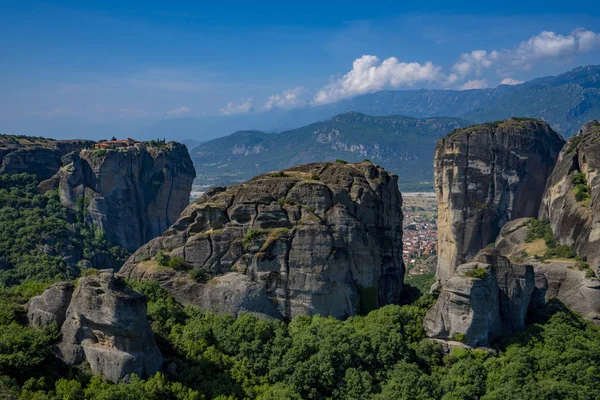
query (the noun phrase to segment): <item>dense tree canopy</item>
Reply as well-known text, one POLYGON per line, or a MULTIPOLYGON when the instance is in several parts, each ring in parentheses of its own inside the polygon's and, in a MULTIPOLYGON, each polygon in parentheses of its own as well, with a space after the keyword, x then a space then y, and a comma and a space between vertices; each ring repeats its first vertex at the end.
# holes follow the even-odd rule
POLYGON ((202 312, 194 307, 181 307, 155 282, 130 282, 132 286, 146 295, 149 301, 148 314, 166 360, 164 371, 146 380, 135 378, 117 385, 103 381, 87 372, 64 367, 57 372, 50 348, 57 334, 54 329, 38 330, 19 325, 25 299, 43 289, 30 284, 0 291, 0 310, 11 310, 2 314, 0 336, 0 398, 39 399, 325 399, 549 399, 598 399, 600 395, 600 329, 572 313, 559 303, 552 303, 522 332, 497 345, 498 351, 454 349, 450 354, 444 354, 440 346, 423 339, 422 319, 431 300, 423 296, 412 305, 392 305, 343 321, 330 318, 300 316, 287 323, 281 321, 260 319, 248 314, 234 317, 202 312))
POLYGON ((103 233, 84 223, 84 212, 83 201, 78 202, 77 210, 70 210, 61 203, 57 191, 51 191, 44 194, 38 193, 35 175, 24 174, 0 175, 0 287, 6 287, 26 281, 43 281, 48 282, 67 279, 74 279, 79 273, 76 262, 83 259, 93 260, 100 254, 108 263, 107 267, 120 266, 128 254, 125 250, 117 246, 110 246, 104 238, 103 233), (66 259, 71 259, 75 262, 68 263, 66 259))

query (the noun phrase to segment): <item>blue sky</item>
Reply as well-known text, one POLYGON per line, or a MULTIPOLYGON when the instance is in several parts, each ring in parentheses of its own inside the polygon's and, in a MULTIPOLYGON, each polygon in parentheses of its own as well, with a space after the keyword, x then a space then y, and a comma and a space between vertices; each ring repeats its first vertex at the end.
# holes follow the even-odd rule
POLYGON ((583 64, 600 64, 600 2, 587 1, 537 2, 404 2, 403 1, 222 1, 218 2, 94 1, 0 1, 0 131, 6 121, 66 117, 108 122, 158 119, 182 116, 232 115, 278 108, 308 107, 383 89, 436 88, 463 89, 489 87, 559 73, 583 64))

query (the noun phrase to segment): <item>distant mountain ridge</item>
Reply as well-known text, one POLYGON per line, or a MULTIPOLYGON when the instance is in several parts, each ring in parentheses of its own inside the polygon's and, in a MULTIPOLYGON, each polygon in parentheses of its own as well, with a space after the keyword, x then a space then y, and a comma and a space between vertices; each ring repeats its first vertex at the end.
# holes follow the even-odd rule
POLYGON ((257 174, 283 169, 294 165, 320 161, 333 161, 340 159, 355 162, 368 159, 399 175, 401 185, 413 187, 429 187, 432 179, 433 149, 438 139, 456 128, 471 125, 469 121, 456 118, 432 118, 422 119, 399 116, 390 116, 376 117, 354 112, 336 116, 329 120, 312 124, 305 127, 276 134, 272 134, 259 131, 239 131, 225 137, 206 142, 191 150, 191 155, 198 173, 197 183, 201 185, 225 185, 246 180, 257 174))
POLYGON ((178 118, 162 121, 135 136, 170 137, 174 135, 180 138, 188 138, 200 140, 211 139, 233 131, 250 129, 273 132, 293 129, 330 118, 336 115, 354 111, 374 116, 399 115, 418 118, 439 117, 456 117, 479 123, 517 117, 530 117, 544 120, 565 137, 569 137, 587 121, 600 118, 600 66, 584 66, 559 75, 535 79, 518 85, 501 85, 491 89, 455 90, 391 90, 372 93, 317 107, 306 107, 289 110, 274 109, 269 111, 229 117, 178 118))

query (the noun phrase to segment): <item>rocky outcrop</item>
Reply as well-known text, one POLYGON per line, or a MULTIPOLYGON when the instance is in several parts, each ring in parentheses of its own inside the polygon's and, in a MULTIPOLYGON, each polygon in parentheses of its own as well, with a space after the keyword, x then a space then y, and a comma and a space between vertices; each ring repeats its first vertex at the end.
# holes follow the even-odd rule
POLYGON ((538 218, 549 220, 554 234, 558 242, 573 247, 580 256, 586 257, 591 266, 598 272, 600 267, 600 121, 590 121, 581 128, 578 133, 567 142, 560 154, 556 167, 549 180, 543 199, 538 218), (579 198, 576 197, 578 191, 585 192, 587 187, 587 193, 581 193, 579 198), (585 176, 585 182, 579 182, 580 178, 585 176))
POLYGON ((434 162, 435 188, 438 200, 438 265, 436 275, 442 285, 453 276, 457 266, 467 262, 480 250, 495 240, 503 225, 512 219, 537 216, 546 182, 552 171, 559 152, 564 143, 563 139, 544 122, 530 119, 511 119, 500 122, 484 124, 454 131, 439 141, 435 153, 434 162))
POLYGON ((192 182, 195 177, 194 167, 185 146, 174 142, 166 144, 139 143, 134 146, 110 149, 86 149, 76 154, 72 154, 55 176, 40 185, 46 189, 58 188, 61 200, 66 206, 83 213, 86 221, 104 232, 109 242, 131 250, 135 250, 150 240, 160 235, 174 222, 189 203, 192 182))
POLYGON ((524 328, 527 314, 535 287, 535 280, 533 266, 514 264, 494 250, 486 249, 477 254, 471 262, 459 266, 452 277, 446 281, 436 303, 427 313, 424 320, 426 333, 429 337, 448 340, 457 339, 470 346, 486 346, 499 337, 516 332, 524 328))
POLYGON ((29 173, 37 176, 39 180, 45 180, 52 176, 58 171, 62 164, 61 158, 72 152, 91 146, 94 142, 86 140, 70 140, 58 141, 49 139, 19 136, 0 135, 0 174, 8 174, 29 173))
POLYGON ((57 356, 69 365, 78 365, 87 360, 94 374, 101 374, 104 378, 116 382, 133 374, 143 377, 152 375, 162 366, 162 356, 156 345, 150 325, 146 317, 146 301, 143 295, 125 287, 121 281, 115 278, 111 270, 103 270, 94 275, 80 278, 76 289, 69 283, 60 283, 52 285, 41 295, 30 300, 28 307, 28 321, 31 326, 42 327, 56 321, 60 329, 61 340, 56 350, 57 356))
POLYGON ((533 294, 533 302, 536 306, 557 298, 568 307, 596 324, 600 324, 600 281, 594 277, 586 277, 586 273, 578 268, 575 261, 561 259, 540 261, 533 256, 540 254, 533 254, 535 249, 542 245, 538 252, 542 254, 545 250, 542 239, 530 244, 525 242, 528 229, 528 219, 520 219, 508 223, 503 229, 497 239, 495 248, 498 252, 506 257, 521 259, 521 262, 529 264, 534 268, 536 288, 533 294))
POLYGON ((69 282, 60 282, 50 286, 39 296, 33 297, 28 303, 27 307, 28 311, 27 316, 27 321, 30 326, 37 327, 43 327, 49 325, 55 321, 59 328, 65 321, 67 309, 71 300, 74 289, 74 285, 69 282))
POLYGON ((177 221, 162 236, 151 241, 134 253, 119 273, 131 279, 156 279, 181 303, 198 305, 205 310, 235 314, 244 311, 280 318, 291 318, 299 314, 345 317, 398 301, 401 295, 404 270, 402 259, 402 201, 397 185, 398 177, 369 162, 350 164, 336 162, 307 164, 255 178, 243 184, 213 189, 188 207, 177 221), (169 257, 177 269, 159 265, 157 259, 159 252, 162 263, 169 257))

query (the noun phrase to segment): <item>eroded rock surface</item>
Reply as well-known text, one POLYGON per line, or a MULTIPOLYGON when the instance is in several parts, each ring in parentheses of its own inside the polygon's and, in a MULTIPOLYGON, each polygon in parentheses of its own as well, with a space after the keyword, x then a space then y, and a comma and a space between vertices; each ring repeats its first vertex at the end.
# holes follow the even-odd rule
POLYGON ((524 251, 530 250, 529 244, 525 242, 528 228, 528 219, 513 220, 505 226, 498 237, 496 243, 496 250, 505 256, 511 258, 519 258, 522 262, 533 266, 535 275, 535 289, 532 302, 536 307, 552 299, 558 299, 568 307, 596 324, 600 324, 600 281, 593 277, 586 277, 585 272, 578 269, 574 260, 554 260, 540 261, 531 256, 523 258, 524 251))
POLYGON ((553 169, 564 140, 544 122, 530 119, 511 119, 497 123, 489 123, 456 130, 438 142, 434 158, 435 188, 438 200, 438 264, 436 275, 442 285, 453 276, 457 266, 471 260, 476 253, 495 240, 503 225, 512 219, 537 216, 546 182, 553 169))
POLYGON ((50 286, 39 296, 33 297, 28 303, 27 307, 28 311, 27 316, 27 321, 30 326, 37 327, 42 327, 47 326, 54 322, 60 327, 65 321, 67 309, 70 303, 73 292, 75 288, 73 284, 69 282, 60 282, 50 286))
POLYGON ((174 222, 189 203, 192 182, 195 177, 195 170, 185 146, 174 142, 162 145, 153 145, 149 143, 139 143, 134 146, 112 149, 85 149, 77 154, 72 154, 55 176, 39 185, 46 189, 58 188, 61 200, 66 206, 84 213, 86 221, 104 232, 109 242, 134 251, 151 239, 160 235, 174 222))
POLYGON ((282 318, 291 318, 299 314, 345 317, 398 301, 401 295, 404 270, 402 259, 402 201, 397 185, 397 177, 368 162, 358 164, 318 163, 297 166, 275 174, 259 176, 244 184, 212 189, 185 210, 177 222, 160 237, 151 241, 134 253, 119 273, 131 279, 157 279, 180 303, 197 305, 206 310, 236 314, 242 311, 282 318), (180 272, 157 264, 156 257, 159 251, 185 263, 186 272, 180 272))
POLYGON ((528 310, 535 287, 535 279, 533 267, 529 265, 514 264, 494 250, 486 248, 476 255, 471 262, 459 266, 452 277, 446 281, 436 303, 428 312, 424 320, 426 333, 429 337, 448 340, 458 339, 470 346, 486 346, 492 341, 504 335, 514 333, 524 328, 528 310))
POLYGON ((0 135, 0 174, 10 174, 27 173, 36 175, 39 180, 44 180, 49 178, 57 172, 62 165, 61 158, 70 153, 88 147, 92 146, 94 142, 87 140, 64 140, 60 141, 49 139, 33 137, 4 135, 0 135))
POLYGON ((100 374, 106 379, 116 382, 133 374, 143 377, 152 375, 162 366, 162 356, 156 345, 150 325, 146 317, 146 301, 143 295, 127 288, 116 278, 110 270, 103 270, 96 275, 80 278, 77 288, 73 291, 73 285, 69 283, 61 283, 50 286, 42 295, 34 298, 29 302, 28 322, 34 326, 44 326, 56 320, 61 330, 61 340, 57 348, 57 356, 70 365, 77 365, 87 360, 93 373, 100 374))
POLYGON ((538 218, 549 220, 556 239, 562 244, 571 246, 579 255, 587 257, 589 263, 598 272, 600 265, 600 121, 590 121, 581 128, 578 133, 567 142, 560 154, 556 167, 549 180, 543 199, 538 218), (577 185, 574 181, 577 174, 584 174, 590 194, 588 199, 580 200, 576 199, 577 185))

